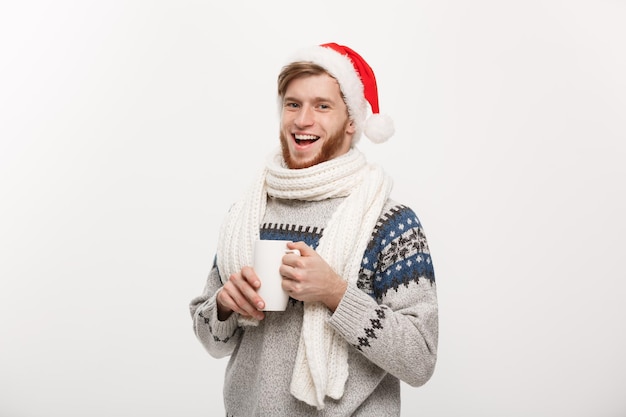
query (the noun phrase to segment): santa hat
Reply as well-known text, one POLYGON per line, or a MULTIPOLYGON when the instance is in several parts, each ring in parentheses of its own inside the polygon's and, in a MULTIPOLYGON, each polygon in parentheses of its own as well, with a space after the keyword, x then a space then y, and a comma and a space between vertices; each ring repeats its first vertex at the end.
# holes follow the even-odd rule
POLYGON ((389 116, 379 113, 378 92, 374 72, 365 60, 357 53, 349 47, 333 43, 324 44, 303 49, 295 53, 291 58, 290 62, 302 61, 315 63, 323 68, 338 81, 341 90, 345 99, 349 114, 355 125, 356 130, 353 141, 358 141, 362 132, 374 143, 382 143, 389 139, 395 132, 393 121, 389 116), (372 114, 368 117, 368 102, 372 114))

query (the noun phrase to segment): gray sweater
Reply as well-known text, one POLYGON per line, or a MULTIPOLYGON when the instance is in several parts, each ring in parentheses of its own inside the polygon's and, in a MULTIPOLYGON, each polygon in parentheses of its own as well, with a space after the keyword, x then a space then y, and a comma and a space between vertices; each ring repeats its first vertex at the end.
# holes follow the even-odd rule
MULTIPOLYGON (((292 298, 285 312, 266 312, 266 316, 257 327, 238 327, 235 313, 224 321, 218 321, 215 296, 222 284, 215 264, 209 274, 203 293, 191 301, 190 308, 196 337, 214 358, 230 357, 224 381, 224 403, 227 416, 241 417, 264 416, 272 417, 317 416, 364 416, 379 417, 400 415, 400 380, 416 388, 429 380, 435 368, 438 337, 438 312, 435 279, 429 248, 419 220, 412 209, 389 200, 385 206, 364 255, 358 282, 351 285, 327 323, 349 343, 349 375, 342 398, 338 400, 327 398, 324 409, 319 410, 293 397, 289 392, 289 388, 302 325, 303 303, 292 298)), ((261 238, 303 241, 315 249, 327 222, 342 198, 313 202, 269 198, 260 232, 261 238)))

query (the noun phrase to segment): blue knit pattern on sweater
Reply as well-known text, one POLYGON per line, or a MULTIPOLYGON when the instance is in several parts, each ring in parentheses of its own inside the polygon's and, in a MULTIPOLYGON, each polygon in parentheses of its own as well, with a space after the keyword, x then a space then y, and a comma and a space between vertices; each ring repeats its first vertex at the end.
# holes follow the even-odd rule
MULTIPOLYGON (((371 239, 365 251, 357 283, 358 287, 377 300, 381 300, 387 292, 392 290, 397 291, 400 286, 408 286, 410 282, 419 283, 419 278, 425 278, 432 283, 436 282, 430 253, 420 221, 412 209, 403 205, 396 205, 383 213, 373 231, 371 239)), ((318 246, 323 230, 319 228, 272 223, 266 223, 261 226, 260 239, 268 239, 296 241, 303 241, 314 249, 318 246)))

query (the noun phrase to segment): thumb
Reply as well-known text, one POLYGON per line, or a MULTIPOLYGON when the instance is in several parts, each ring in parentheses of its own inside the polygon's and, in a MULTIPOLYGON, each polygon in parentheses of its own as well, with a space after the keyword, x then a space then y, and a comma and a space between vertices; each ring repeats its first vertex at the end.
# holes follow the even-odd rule
POLYGON ((296 242, 288 242, 286 246, 290 249, 296 249, 300 251, 300 255, 303 256, 310 256, 315 253, 314 249, 309 246, 304 242, 303 241, 300 241, 296 242))

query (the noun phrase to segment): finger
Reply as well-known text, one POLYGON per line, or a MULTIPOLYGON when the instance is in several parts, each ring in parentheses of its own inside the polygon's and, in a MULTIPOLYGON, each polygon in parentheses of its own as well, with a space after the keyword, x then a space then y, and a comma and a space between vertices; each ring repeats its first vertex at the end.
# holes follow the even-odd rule
POLYGON ((297 283, 296 282, 289 279, 283 279, 281 286, 283 290, 289 294, 290 296, 294 293, 296 292, 296 287, 297 283))
POLYGON ((222 289, 218 294, 219 301, 221 305, 237 313, 243 313, 244 311, 243 306, 246 302, 244 297, 241 294, 237 286, 233 282, 233 280, 228 280, 224 285, 222 289))
POLYGON ((261 282, 253 268, 249 267, 244 267, 241 272, 244 279, 240 281, 240 290, 243 295, 255 309, 260 310, 264 308, 265 304, 261 297, 258 294, 257 289, 261 286, 261 282))
POLYGON ((262 318, 253 302, 257 303, 260 298, 256 293, 256 291, 249 286, 246 280, 241 278, 238 274, 233 274, 225 284, 224 284, 222 293, 224 291, 229 298, 223 298, 225 301, 225 306, 240 314, 262 318), (256 297, 258 300, 251 300, 250 297, 256 297))
POLYGON ((245 280, 252 288, 257 289, 260 287, 261 283, 259 278, 253 268, 246 266, 244 266, 241 271, 241 275, 245 280))
POLYGON ((303 301, 301 297, 302 297, 302 293, 301 284, 295 281, 287 279, 284 279, 282 283, 282 287, 284 291, 286 291, 289 296, 294 299, 303 301))
MULTIPOLYGON (((305 268, 306 263, 304 258, 300 249, 290 249, 291 250, 298 251, 299 253, 288 252, 283 256, 282 261, 282 266, 286 265, 292 268, 289 270, 285 271, 288 277, 292 277, 295 272, 295 270, 299 269, 301 270, 305 268)), ((292 243, 292 245, 297 245, 301 242, 303 248, 309 248, 303 241, 298 243, 292 243)))
POLYGON ((283 256, 279 271, 281 275, 287 278, 294 278, 294 274, 296 274, 298 270, 303 271, 305 267, 305 264, 302 257, 298 255, 294 254, 287 254, 283 256))
POLYGON ((260 320, 264 318, 264 314, 258 310, 251 304, 238 292, 234 293, 228 293, 224 296, 226 305, 231 306, 231 310, 243 316, 252 317, 260 320))
POLYGON ((296 242, 288 242, 286 246, 290 249, 297 249, 300 253, 301 256, 310 256, 315 253, 314 249, 309 246, 304 242, 303 241, 300 241, 296 242))

